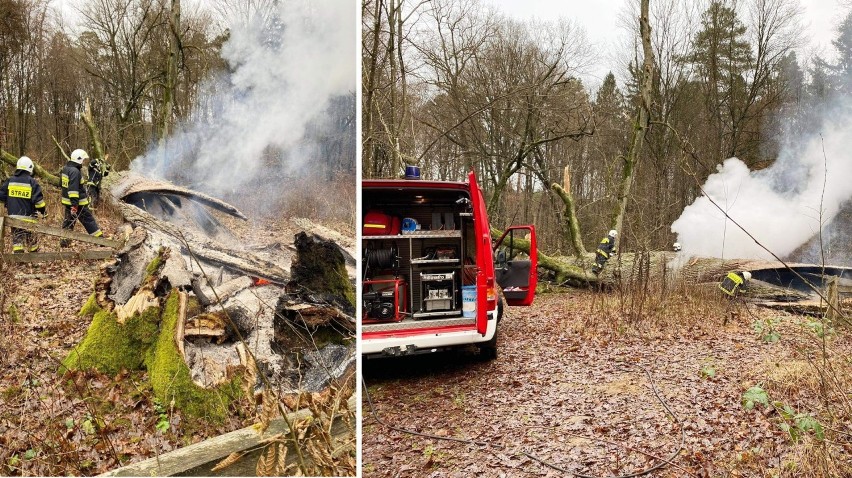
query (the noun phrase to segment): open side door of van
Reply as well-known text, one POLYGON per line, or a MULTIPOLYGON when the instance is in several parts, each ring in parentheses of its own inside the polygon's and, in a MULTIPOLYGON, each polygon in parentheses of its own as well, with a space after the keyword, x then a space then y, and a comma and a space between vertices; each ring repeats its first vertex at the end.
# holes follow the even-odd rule
POLYGON ((468 176, 471 197, 477 256, 476 260, 477 268, 477 276, 476 283, 477 287, 476 316, 476 322, 477 332, 484 335, 487 331, 488 321, 488 310, 493 310, 496 306, 496 296, 494 295, 495 279, 491 266, 493 262, 490 229, 486 210, 484 197, 476 181, 475 173, 471 171, 468 176))
POLYGON ((537 247, 535 229, 534 225, 524 225, 509 227, 496 243, 493 251, 495 266, 496 283, 501 287, 507 304, 513 306, 530 306, 534 300, 537 283, 537 247))

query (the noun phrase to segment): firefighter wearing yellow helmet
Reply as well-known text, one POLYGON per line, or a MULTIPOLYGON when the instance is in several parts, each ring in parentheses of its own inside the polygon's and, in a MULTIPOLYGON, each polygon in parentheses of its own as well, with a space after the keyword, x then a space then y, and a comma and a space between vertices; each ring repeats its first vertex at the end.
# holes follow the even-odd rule
MULTIPOLYGON (((84 161, 89 157, 85 150, 77 149, 71 153, 70 158, 60 173, 62 196, 61 201, 65 208, 64 219, 62 225, 63 229, 73 230, 74 226, 78 220, 83 226, 88 234, 97 237, 104 236, 89 207, 89 200, 82 177, 81 169, 84 161)), ((70 246, 70 241, 64 239, 60 241, 60 246, 65 247, 70 246)))
MULTIPOLYGON (((35 215, 44 215, 46 208, 42 190, 39 184, 33 176, 34 164, 28 156, 22 156, 17 162, 15 174, 0 186, 0 201, 6 204, 8 216, 30 222, 35 222, 35 215)), ((34 252, 38 250, 37 236, 26 230, 17 228, 12 228, 13 253, 34 252)))

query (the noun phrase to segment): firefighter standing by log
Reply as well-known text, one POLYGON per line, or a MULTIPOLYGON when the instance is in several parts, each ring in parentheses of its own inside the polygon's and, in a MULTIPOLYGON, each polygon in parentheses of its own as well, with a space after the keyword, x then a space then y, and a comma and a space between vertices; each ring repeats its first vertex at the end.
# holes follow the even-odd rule
MULTIPOLYGON (((62 225, 63 229, 73 230, 75 224, 78 220, 84 227, 87 233, 95 237, 101 237, 103 234, 88 206, 90 202, 82 180, 81 168, 84 160, 88 158, 88 154, 83 149, 76 149, 71 154, 69 160, 63 168, 60 174, 62 194, 61 202, 65 207, 65 213, 62 225)), ((68 247, 71 242, 67 239, 63 239, 59 242, 61 247, 68 247)))
MULTIPOLYGON (((43 216, 46 209, 46 205, 41 187, 33 176, 34 164, 29 157, 23 156, 17 161, 15 174, 0 186, 0 201, 6 204, 8 216, 30 222, 35 222, 36 214, 43 216)), ((36 252, 39 248, 36 237, 32 232, 17 228, 12 228, 13 253, 36 252)))
POLYGON ((596 251, 595 264, 592 268, 592 272, 596 275, 600 273, 611 255, 615 253, 617 230, 610 230, 607 236, 602 239, 598 246, 596 251))
POLYGON ((110 166, 106 159, 92 158, 88 166, 88 181, 86 185, 88 189, 90 200, 91 198, 91 206, 94 207, 100 202, 100 193, 101 183, 104 177, 108 175, 110 171, 110 166))

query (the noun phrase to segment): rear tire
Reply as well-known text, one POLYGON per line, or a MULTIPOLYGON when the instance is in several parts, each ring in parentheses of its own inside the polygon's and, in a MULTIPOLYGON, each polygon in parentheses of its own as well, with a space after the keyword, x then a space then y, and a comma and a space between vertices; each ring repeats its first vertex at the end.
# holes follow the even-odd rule
POLYGON ((480 353, 480 358, 484 361, 490 361, 494 360, 498 357, 497 344, 500 320, 502 319, 504 308, 504 302, 502 292, 498 295, 497 310, 497 316, 496 320, 498 326, 492 339, 479 345, 480 353))
POLYGON ((495 331, 494 337, 490 340, 479 345, 479 355, 482 361, 491 361, 495 360, 498 356, 497 341, 497 332, 495 331))

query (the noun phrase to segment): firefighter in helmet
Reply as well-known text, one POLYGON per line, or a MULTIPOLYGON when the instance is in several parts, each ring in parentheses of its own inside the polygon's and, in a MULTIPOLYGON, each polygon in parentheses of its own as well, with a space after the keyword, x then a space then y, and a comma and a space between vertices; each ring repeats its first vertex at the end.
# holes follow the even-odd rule
MULTIPOLYGON (((46 209, 46 205, 41 187, 33 176, 34 164, 30 157, 22 156, 17 162, 15 174, 0 186, 0 201, 6 204, 7 212, 10 217, 34 223, 36 214, 43 216, 46 209)), ((37 237, 29 231, 17 228, 12 228, 13 253, 36 252, 38 248, 37 237)))
POLYGON ((613 229, 609 231, 608 235, 602 239, 598 246, 596 251, 595 264, 592 268, 592 272, 596 275, 600 273, 611 255, 615 253, 617 231, 613 229))
POLYGON ((86 184, 91 202, 92 207, 96 206, 100 199, 100 192, 102 180, 109 174, 111 168, 106 159, 100 159, 96 157, 91 159, 88 166, 88 180, 86 184))
POLYGON ((746 287, 752 276, 749 271, 732 271, 727 274, 720 284, 719 287, 725 294, 731 298, 736 297, 740 290, 746 287))
MULTIPOLYGON (((69 160, 63 168, 60 175, 62 195, 61 201, 65 208, 64 219, 62 225, 63 229, 73 230, 75 223, 79 220, 88 234, 97 237, 104 236, 89 207, 90 201, 82 180, 81 168, 84 161, 89 156, 83 149, 76 149, 71 154, 69 160)), ((70 241, 63 238, 60 242, 60 247, 69 247, 70 241)))

